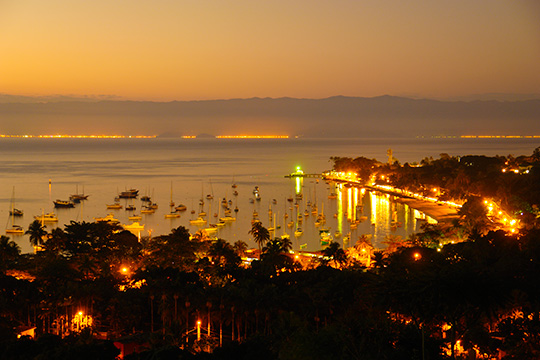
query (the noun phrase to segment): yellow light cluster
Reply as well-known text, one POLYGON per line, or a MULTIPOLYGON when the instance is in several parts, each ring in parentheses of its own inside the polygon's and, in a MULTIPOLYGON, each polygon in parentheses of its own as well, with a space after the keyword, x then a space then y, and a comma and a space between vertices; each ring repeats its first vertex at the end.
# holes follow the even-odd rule
POLYGON ((493 202, 488 200, 484 200, 484 204, 486 205, 488 211, 488 215, 494 218, 497 218, 497 221, 503 224, 506 228, 506 230, 512 233, 516 233, 518 230, 519 224, 518 220, 510 218, 508 215, 493 202))
POLYGON ((0 134, 0 138, 71 138, 86 138, 109 139, 114 139, 121 138, 119 139, 128 138, 156 138, 156 135, 133 135, 135 136, 127 135, 63 135, 59 134, 53 135, 12 135, 0 134))
POLYGON ((290 137, 287 135, 219 135, 215 138, 222 139, 287 139, 290 137))
POLYGON ((182 138, 187 139, 193 139, 197 137, 194 135, 185 135, 183 136, 182 137, 182 138))
POLYGON ((540 138, 540 135, 462 135, 461 138, 477 138, 481 139, 488 138, 540 138))

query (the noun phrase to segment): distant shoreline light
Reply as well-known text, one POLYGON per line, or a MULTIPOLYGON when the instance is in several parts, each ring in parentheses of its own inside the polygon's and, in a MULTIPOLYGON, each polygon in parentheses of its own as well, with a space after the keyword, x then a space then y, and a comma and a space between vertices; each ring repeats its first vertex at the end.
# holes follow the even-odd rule
POLYGON ((508 139, 515 138, 540 138, 540 135, 462 135, 461 138, 476 138, 480 139, 493 138, 510 138, 508 139))
POLYGON ((415 138, 425 138, 448 139, 455 139, 459 138, 464 139, 535 139, 540 138, 540 135, 437 135, 435 136, 418 136, 415 138))
POLYGON ((290 137, 287 135, 219 135, 214 138, 221 139, 287 139, 290 137))
POLYGON ((12 135, 0 134, 0 138, 66 138, 70 139, 74 138, 81 139, 125 139, 133 138, 140 139, 147 139, 156 138, 156 135, 59 135, 61 134, 53 135, 12 135))

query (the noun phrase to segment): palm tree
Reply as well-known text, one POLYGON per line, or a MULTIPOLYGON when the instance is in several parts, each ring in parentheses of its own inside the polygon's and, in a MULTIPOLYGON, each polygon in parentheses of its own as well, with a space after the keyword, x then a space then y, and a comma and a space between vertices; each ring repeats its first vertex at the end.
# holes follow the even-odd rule
POLYGON ((270 234, 268 230, 259 222, 254 222, 251 229, 248 233, 253 236, 255 242, 258 244, 259 248, 259 255, 261 251, 261 247, 265 245, 270 239, 270 234))
POLYGON ((245 257, 245 254, 248 248, 248 244, 240 239, 233 244, 233 247, 238 256, 243 257, 245 257))
POLYGON ((331 258, 334 263, 334 266, 343 265, 347 260, 346 255, 344 251, 340 246, 341 245, 337 242, 331 242, 328 247, 325 248, 322 252, 323 256, 330 258, 331 258))
POLYGON ((30 235, 29 240, 32 246, 36 247, 44 244, 44 242, 43 238, 47 235, 47 231, 45 229, 44 225, 38 220, 34 220, 29 226, 28 230, 24 233, 30 235))
POLYGON ((6 236, 2 235, 0 238, 0 257, 5 261, 0 261, 0 271, 2 271, 9 268, 9 263, 15 261, 20 254, 21 250, 17 243, 6 236))

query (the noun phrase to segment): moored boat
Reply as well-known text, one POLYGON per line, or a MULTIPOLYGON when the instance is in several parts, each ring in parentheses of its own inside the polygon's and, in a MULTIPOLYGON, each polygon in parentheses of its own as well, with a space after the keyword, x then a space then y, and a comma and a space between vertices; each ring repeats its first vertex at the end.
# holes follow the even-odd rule
POLYGON ((207 222, 206 220, 201 217, 198 217, 198 218, 194 220, 190 220, 190 224, 193 225, 201 226, 206 224, 207 222))
POLYGON ((155 213, 155 209, 153 209, 147 206, 143 206, 143 208, 141 210, 141 214, 151 214, 155 213))
POLYGON ((186 211, 187 209, 187 207, 185 205, 181 204, 175 207, 176 212, 177 211, 186 211))
POLYGON ((118 196, 120 198, 137 198, 138 196, 139 190, 135 189, 130 189, 120 193, 118 196))
POLYGON ((108 204, 106 205, 107 209, 122 209, 123 206, 119 203, 115 203, 113 204, 108 204))
POLYGON ((129 220, 132 221, 140 221, 142 220, 142 216, 134 214, 134 215, 128 217, 129 220))
POLYGON ((10 216, 21 217, 25 214, 24 213, 23 211, 19 209, 13 208, 14 209, 10 210, 10 216))
POLYGON ((58 200, 53 201, 55 209, 56 208, 72 208, 74 207, 74 203, 68 200, 62 200, 56 199, 58 200))
POLYGON ((104 217, 99 218, 95 218, 93 219, 97 222, 105 222, 114 223, 118 223, 119 221, 118 219, 114 218, 114 216, 111 212, 104 217))
POLYGON ((20 235, 24 234, 24 230, 21 226, 17 225, 12 225, 12 227, 6 229, 6 234, 20 235))
POLYGON ((38 220, 43 223, 53 223, 58 222, 58 219, 55 213, 51 212, 52 213, 48 213, 35 216, 34 217, 35 220, 38 220))

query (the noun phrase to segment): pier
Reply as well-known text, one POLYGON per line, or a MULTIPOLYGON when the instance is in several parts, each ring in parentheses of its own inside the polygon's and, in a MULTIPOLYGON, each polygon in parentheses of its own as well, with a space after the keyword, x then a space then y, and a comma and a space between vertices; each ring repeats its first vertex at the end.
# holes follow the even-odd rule
POLYGON ((300 166, 296 166, 296 171, 288 175, 283 176, 286 178, 320 178, 323 176, 320 174, 308 174, 304 173, 300 166))

